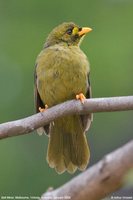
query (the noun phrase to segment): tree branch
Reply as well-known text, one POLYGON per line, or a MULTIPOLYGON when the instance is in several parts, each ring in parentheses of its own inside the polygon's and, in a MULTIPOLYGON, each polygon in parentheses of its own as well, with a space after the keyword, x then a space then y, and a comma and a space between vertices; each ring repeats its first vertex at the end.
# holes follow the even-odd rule
MULTIPOLYGON (((53 197, 70 196, 72 200, 96 200, 100 199, 104 197, 121 186, 123 178, 127 171, 133 167, 133 140, 121 148, 110 154, 106 156, 99 162, 95 165, 84 172, 63 186, 51 192, 46 193, 42 197, 42 199, 49 195, 51 200, 55 198, 53 197)), ((83 105, 80 101, 74 100, 68 101, 50 108, 46 112, 36 114, 26 118, 10 122, 4 123, 0 125, 0 139, 1 139, 18 135, 22 135, 31 132, 36 129, 47 124, 52 121, 58 118, 66 115, 77 114, 83 114, 99 112, 105 112, 120 111, 133 110, 133 96, 129 96, 125 97, 119 97, 103 98, 87 99, 83 105)))
POLYGON ((132 168, 133 168, 133 140, 128 143, 122 147, 111 153, 107 155, 100 161, 96 164, 67 183, 59 188, 53 191, 48 192, 42 195, 41 200, 48 199, 52 199, 50 200, 57 199, 61 199, 82 200, 99 200, 103 198, 112 192, 116 190, 121 187, 123 183, 124 177, 128 171, 132 168))
POLYGON ((67 115, 76 114, 84 114, 98 112, 107 112, 118 111, 133 110, 133 96, 127 96, 125 97, 116 97, 104 98, 86 99, 85 103, 83 105, 80 101, 74 100, 68 101, 50 108, 46 111, 45 112, 36 114, 26 118, 10 122, 4 123, 0 125, 0 139, 1 139, 14 136, 26 134, 38 128, 47 124, 57 118, 60 117, 67 115))

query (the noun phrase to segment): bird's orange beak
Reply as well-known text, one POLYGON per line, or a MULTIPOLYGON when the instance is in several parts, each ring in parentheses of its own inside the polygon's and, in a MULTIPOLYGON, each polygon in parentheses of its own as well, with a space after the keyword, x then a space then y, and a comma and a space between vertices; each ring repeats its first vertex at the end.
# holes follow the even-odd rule
POLYGON ((78 32, 79 36, 81 36, 91 31, 92 31, 92 29, 88 27, 84 27, 81 29, 82 30, 78 32))

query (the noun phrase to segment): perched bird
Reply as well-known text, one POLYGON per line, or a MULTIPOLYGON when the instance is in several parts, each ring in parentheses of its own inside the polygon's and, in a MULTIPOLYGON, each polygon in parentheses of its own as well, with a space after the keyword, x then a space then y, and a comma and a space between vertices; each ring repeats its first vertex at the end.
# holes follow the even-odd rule
MULTIPOLYGON (((86 27, 80 27, 72 22, 64 23, 54 28, 47 38, 43 49, 37 58, 36 62, 35 77, 35 90, 36 112, 40 111, 46 106, 51 107, 67 100, 76 99, 74 98, 80 99, 83 104, 85 97, 90 98, 91 96, 91 89, 89 79, 90 69, 88 60, 86 56, 83 52, 79 47, 80 43, 85 35, 93 29, 86 27)), ((78 167, 79 170, 84 170, 87 166, 90 157, 90 153, 87 141, 85 132, 89 129, 92 119, 92 114, 82 115, 75 114, 69 116, 61 117, 55 120, 48 125, 38 129, 38 132, 45 132, 49 137, 49 141, 47 153, 47 161, 50 167, 55 169, 58 173, 62 173, 67 170, 70 173, 74 173, 78 167)))

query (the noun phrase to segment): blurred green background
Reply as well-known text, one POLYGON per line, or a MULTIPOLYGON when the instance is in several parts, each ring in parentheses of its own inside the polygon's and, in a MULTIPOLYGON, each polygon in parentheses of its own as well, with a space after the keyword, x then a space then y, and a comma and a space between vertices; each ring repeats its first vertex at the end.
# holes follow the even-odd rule
MULTIPOLYGON (((91 81, 93 93, 93 97, 103 97, 129 95, 133 95, 133 0, 102 0, 98 1, 94 0, 69 0, 65 1, 59 0, 54 1, 50 0, 21 0, 0 0, 0 94, 0 123, 25 117, 34 114, 34 108, 33 85, 34 67, 36 57, 41 50, 45 39, 49 32, 57 25, 65 21, 73 21, 81 26, 90 26, 94 31, 87 35, 81 47, 88 57, 91 64, 91 81)), ((45 159, 48 140, 46 136, 39 137, 35 131, 33 134, 5 139, 0 141, 0 195, 31 195, 40 196, 48 187, 52 187, 56 188, 69 180, 78 173, 74 174, 73 176, 66 173, 62 175, 58 175, 54 170, 49 168, 45 159)), ((94 114, 94 121, 88 135, 91 152, 91 157, 90 166, 102 158, 106 154, 124 144, 132 138, 133 133, 133 111, 121 112, 94 114)))

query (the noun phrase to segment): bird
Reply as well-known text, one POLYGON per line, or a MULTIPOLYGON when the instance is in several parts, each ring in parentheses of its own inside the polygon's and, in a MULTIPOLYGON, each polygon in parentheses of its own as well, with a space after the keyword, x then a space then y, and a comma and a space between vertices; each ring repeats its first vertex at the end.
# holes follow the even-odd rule
MULTIPOLYGON (((73 22, 64 22, 53 29, 47 37, 41 52, 37 57, 35 67, 35 102, 36 112, 42 112, 46 109, 66 101, 69 100, 76 99, 82 101, 80 102, 84 104, 85 98, 91 98, 90 73, 90 65, 87 57, 84 52, 80 48, 80 44, 86 34, 92 31, 92 29, 88 27, 81 27, 77 25, 73 22)), ((66 171, 72 175, 77 169, 83 171, 87 168, 90 158, 90 151, 88 143, 86 136, 86 133, 90 127, 93 117, 91 113, 83 115, 76 114, 60 117, 54 120, 47 125, 36 130, 41 134, 46 133, 49 138, 46 159, 50 167, 55 169, 58 174, 61 174, 66 171)))

